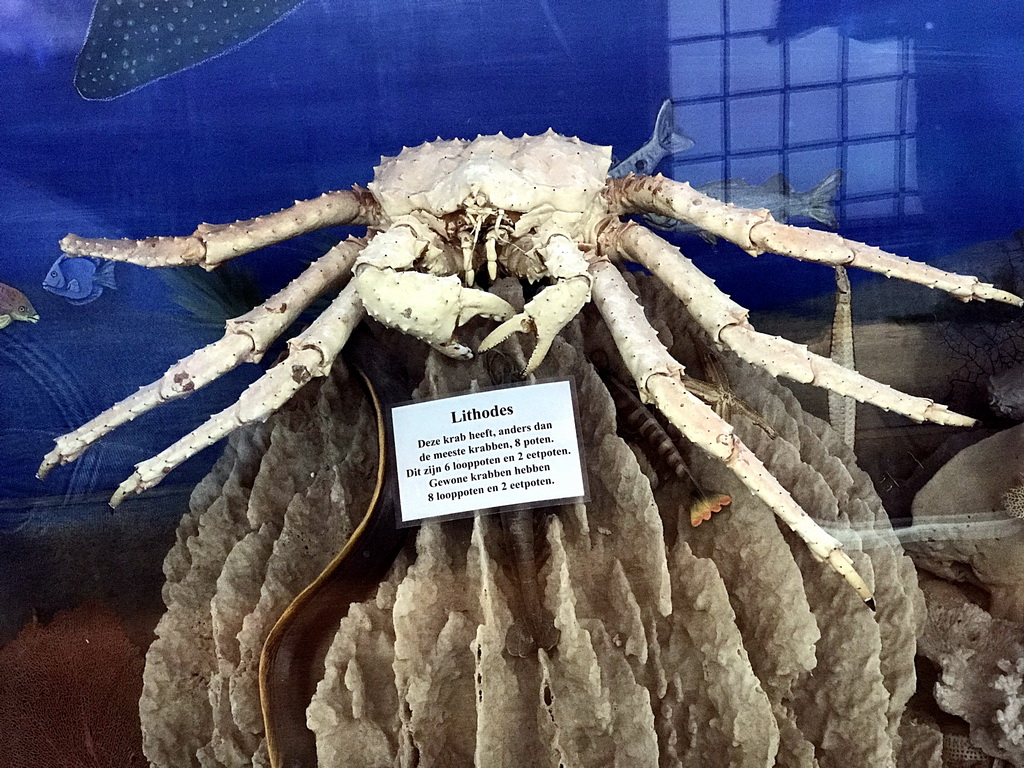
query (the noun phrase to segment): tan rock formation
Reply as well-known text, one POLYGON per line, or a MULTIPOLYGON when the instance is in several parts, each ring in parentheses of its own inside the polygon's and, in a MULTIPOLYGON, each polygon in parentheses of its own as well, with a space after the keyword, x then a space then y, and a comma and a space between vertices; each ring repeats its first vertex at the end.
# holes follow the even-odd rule
POLYGON ((937 472, 915 497, 912 508, 915 524, 944 530, 941 534, 906 544, 919 567, 950 581, 964 581, 984 589, 989 595, 989 610, 993 617, 1024 624, 1024 521, 1006 511, 1006 493, 1021 484, 1021 458, 1024 454, 1024 424, 995 434, 959 452, 937 472))

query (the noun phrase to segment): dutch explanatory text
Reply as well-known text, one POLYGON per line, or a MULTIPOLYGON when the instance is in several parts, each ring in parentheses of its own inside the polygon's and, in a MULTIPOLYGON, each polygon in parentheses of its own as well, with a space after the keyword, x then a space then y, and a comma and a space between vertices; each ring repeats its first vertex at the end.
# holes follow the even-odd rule
POLYGON ((394 407, 392 415, 401 507, 401 520, 404 524, 480 510, 582 498, 585 488, 571 383, 565 380, 491 390, 394 407))

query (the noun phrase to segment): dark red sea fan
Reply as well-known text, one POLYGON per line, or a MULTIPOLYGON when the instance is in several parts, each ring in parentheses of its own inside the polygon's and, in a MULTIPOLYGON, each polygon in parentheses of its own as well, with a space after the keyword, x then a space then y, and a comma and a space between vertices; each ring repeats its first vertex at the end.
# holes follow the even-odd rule
POLYGON ((142 753, 138 706, 142 685, 143 657, 129 641, 118 616, 106 606, 92 603, 56 615, 46 626, 34 621, 25 627, 0 653, 0 763, 11 768, 123 768, 148 765, 142 753))

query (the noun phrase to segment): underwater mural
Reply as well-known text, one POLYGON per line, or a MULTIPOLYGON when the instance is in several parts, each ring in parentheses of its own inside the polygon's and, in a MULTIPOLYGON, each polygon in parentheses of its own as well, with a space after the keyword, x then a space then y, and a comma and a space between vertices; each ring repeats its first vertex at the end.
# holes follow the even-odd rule
POLYGON ((300 4, 303 0, 268 1, 200 0, 129 2, 122 0, 97 0, 89 26, 89 31, 78 58, 74 81, 77 91, 86 99, 110 99, 121 96, 156 80, 225 53, 258 35, 300 4))
POLYGON ((20 291, 12 286, 0 283, 0 329, 7 327, 12 321, 17 321, 33 323, 38 322, 39 316, 29 299, 20 291))
POLYGON ((43 288, 49 292, 65 298, 69 303, 77 305, 86 304, 96 300, 103 293, 104 289, 117 289, 114 273, 114 264, 99 259, 81 258, 69 258, 63 254, 53 263, 42 284, 43 288))

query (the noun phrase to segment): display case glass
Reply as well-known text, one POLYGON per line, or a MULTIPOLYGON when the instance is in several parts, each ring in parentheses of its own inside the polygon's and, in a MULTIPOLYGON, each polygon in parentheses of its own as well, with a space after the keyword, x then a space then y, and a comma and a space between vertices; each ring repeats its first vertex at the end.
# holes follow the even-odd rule
POLYGON ((1023 765, 1020 545, 1024 539, 1024 348, 1019 295, 1024 295, 1023 11, 1011 3, 827 1, 325 0, 42 0, 0 5, 0 643, 0 738, 7 765, 190 765, 1023 765), (389 408, 426 400, 451 426, 394 427, 389 408), (552 418, 540 384, 565 381, 566 413, 552 418))

